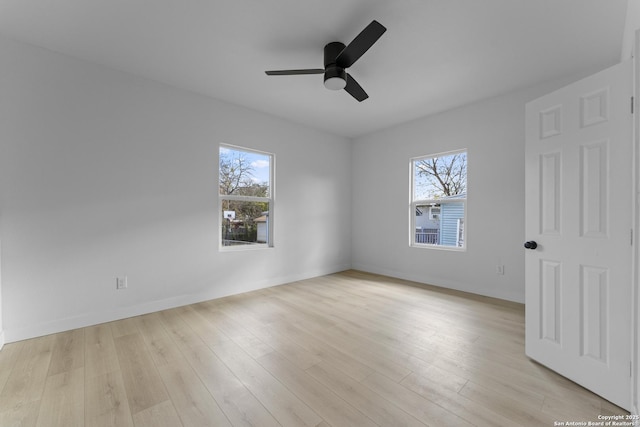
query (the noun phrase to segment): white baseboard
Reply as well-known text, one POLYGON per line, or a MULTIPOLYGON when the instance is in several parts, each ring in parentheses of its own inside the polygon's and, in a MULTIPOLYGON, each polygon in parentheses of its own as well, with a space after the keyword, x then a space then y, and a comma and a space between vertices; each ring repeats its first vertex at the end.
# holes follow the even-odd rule
MULTIPOLYGON (((99 324, 173 308, 232 295, 239 292, 233 292, 224 294, 209 291, 203 293, 183 295, 161 300, 151 301, 127 307, 93 313, 88 313, 76 316, 60 319, 16 329, 6 329, 0 337, 0 344, 5 342, 9 343, 99 324)), ((263 280, 246 285, 240 293, 242 293, 330 274, 349 269, 351 265, 335 265, 337 266, 263 280)))
POLYGON ((1 351, 5 343, 5 336, 4 331, 0 331, 0 351, 1 351))
POLYGON ((396 278, 443 288, 465 292, 487 297, 499 299, 524 304, 524 295, 506 294, 489 289, 482 289, 471 287, 467 284, 450 281, 444 278, 431 278, 422 274, 408 273, 403 271, 399 271, 391 269, 381 268, 379 266, 360 263, 354 263, 352 267, 353 269, 362 271, 396 278))

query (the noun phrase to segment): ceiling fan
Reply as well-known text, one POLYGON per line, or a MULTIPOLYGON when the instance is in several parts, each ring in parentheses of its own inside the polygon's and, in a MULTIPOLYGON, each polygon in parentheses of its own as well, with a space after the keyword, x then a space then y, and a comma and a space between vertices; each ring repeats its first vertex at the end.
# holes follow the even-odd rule
POLYGON ((375 20, 374 20, 366 27, 346 46, 340 42, 332 42, 327 44, 324 48, 324 69, 306 69, 284 70, 264 71, 269 76, 286 75, 324 74, 324 84, 326 88, 333 90, 338 90, 343 89, 360 102, 368 98, 368 95, 352 76, 346 73, 346 69, 352 66, 382 35, 386 31, 385 27, 375 20))

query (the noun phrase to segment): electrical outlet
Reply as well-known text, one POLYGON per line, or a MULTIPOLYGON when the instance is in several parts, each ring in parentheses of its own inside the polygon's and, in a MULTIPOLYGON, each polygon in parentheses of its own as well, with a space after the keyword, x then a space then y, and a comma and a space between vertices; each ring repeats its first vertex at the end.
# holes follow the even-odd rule
POLYGON ((128 286, 127 282, 127 278, 125 275, 124 277, 120 277, 116 278, 116 289, 120 290, 121 289, 126 289, 128 286))
POLYGON ((500 275, 504 275, 504 265, 497 265, 496 268, 496 274, 500 275))

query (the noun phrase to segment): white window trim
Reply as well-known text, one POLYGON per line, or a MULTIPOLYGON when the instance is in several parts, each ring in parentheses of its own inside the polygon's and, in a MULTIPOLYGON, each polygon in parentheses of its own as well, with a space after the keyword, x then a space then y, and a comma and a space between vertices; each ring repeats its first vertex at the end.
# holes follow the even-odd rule
MULTIPOLYGON (((467 251, 467 198, 461 199, 446 200, 438 199, 422 199, 414 200, 414 187, 415 183, 414 176, 414 162, 424 159, 453 155, 459 153, 466 153, 467 159, 467 168, 469 155, 467 148, 457 150, 413 157, 409 159, 409 246, 413 248, 442 250, 446 251, 463 252, 467 251), (436 204, 442 205, 448 203, 453 203, 462 201, 464 209, 464 217, 465 225, 463 228, 463 247, 439 245, 424 243, 416 243, 415 239, 416 229, 416 217, 415 213, 418 206, 436 204)), ((468 187, 468 179, 467 181, 467 189, 468 187)), ((442 214, 439 218, 442 219, 442 214)))
POLYGON ((218 232, 221 232, 224 219, 221 213, 223 200, 229 200, 253 202, 267 202, 269 205, 269 225, 267 228, 268 243, 255 243, 246 245, 230 246, 224 246, 223 243, 222 235, 219 235, 218 242, 219 251, 228 252, 269 249, 274 247, 274 231, 275 203, 275 154, 246 147, 228 144, 224 143, 220 143, 218 149, 218 157, 220 154, 220 148, 227 148, 232 150, 241 151, 269 156, 270 161, 269 182, 269 197, 242 196, 234 195, 226 195, 220 194, 220 178, 219 157, 218 160, 218 183, 217 187, 218 199, 218 204, 217 208, 218 214, 218 232))

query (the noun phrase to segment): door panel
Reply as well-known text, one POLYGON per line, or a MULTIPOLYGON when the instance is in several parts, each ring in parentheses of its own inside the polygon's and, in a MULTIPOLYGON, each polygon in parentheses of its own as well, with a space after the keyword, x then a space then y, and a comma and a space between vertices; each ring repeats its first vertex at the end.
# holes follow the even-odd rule
POLYGON ((631 64, 627 61, 528 103, 526 107, 526 239, 537 241, 537 249, 526 251, 526 351, 528 356, 619 405, 630 410, 631 265, 632 257, 630 236, 632 225, 632 123, 629 105, 632 92, 631 64))
POLYGON ((540 292, 541 303, 540 312, 541 316, 540 338, 551 342, 560 345, 562 344, 561 337, 562 327, 561 296, 562 292, 561 279, 561 264, 557 262, 545 260, 540 260, 541 273, 540 292))

